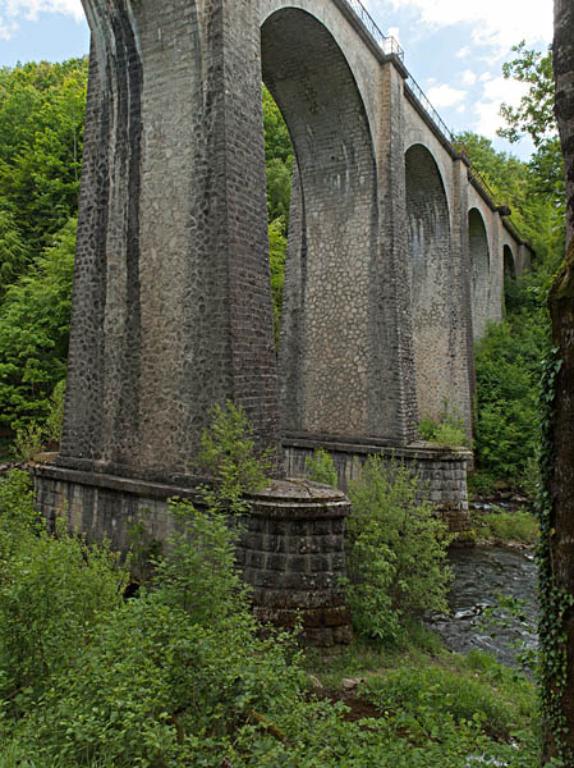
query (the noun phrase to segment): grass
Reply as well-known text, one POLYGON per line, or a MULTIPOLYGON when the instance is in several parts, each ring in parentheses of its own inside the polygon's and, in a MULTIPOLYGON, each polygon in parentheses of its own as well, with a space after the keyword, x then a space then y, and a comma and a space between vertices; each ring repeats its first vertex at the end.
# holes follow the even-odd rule
POLYGON ((503 666, 486 654, 474 651, 464 656, 447 651, 438 637, 427 629, 413 629, 402 647, 388 648, 357 642, 337 656, 323 659, 317 654, 308 654, 306 665, 309 672, 324 688, 323 695, 331 696, 334 701, 343 701, 350 709, 350 718, 355 713, 380 720, 392 735, 391 742, 418 766, 417 756, 426 755, 424 766, 459 765, 456 745, 468 743, 472 753, 478 743, 483 755, 489 756, 512 768, 533 768, 537 767, 538 733, 536 688, 524 675, 503 666), (445 763, 432 750, 441 744, 445 763))
POLYGON ((497 543, 504 543, 515 542, 526 545, 531 546, 537 543, 539 535, 539 528, 537 519, 529 512, 524 510, 510 511, 494 508, 493 512, 473 512, 473 525, 476 530, 478 539, 492 540, 497 543))

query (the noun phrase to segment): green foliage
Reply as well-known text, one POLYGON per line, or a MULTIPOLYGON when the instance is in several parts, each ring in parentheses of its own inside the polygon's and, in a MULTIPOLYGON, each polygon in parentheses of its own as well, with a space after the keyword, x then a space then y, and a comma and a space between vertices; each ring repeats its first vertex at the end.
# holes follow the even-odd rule
POLYGON ((77 212, 77 206, 81 165, 87 78, 87 59, 68 61, 60 64, 30 63, 11 69, 0 69, 0 199, 6 200, 14 219, 15 229, 30 255, 34 257, 50 244, 53 238, 77 212))
POLYGON ((26 267, 29 260, 28 250, 17 227, 16 220, 7 200, 0 197, 0 302, 4 294, 7 286, 11 284, 26 267))
POLYGON ((347 560, 349 576, 348 597, 357 631, 361 634, 387 641, 397 641, 401 633, 401 624, 407 616, 421 616, 425 611, 446 611, 446 595, 450 580, 450 572, 446 564, 448 541, 445 525, 434 515, 431 505, 419 501, 420 490, 416 479, 401 465, 386 467, 379 457, 370 457, 365 465, 361 479, 352 485, 349 492, 353 511, 348 523, 348 547, 347 560))
POLYGON ((283 305, 283 295, 285 279, 285 268, 287 252, 287 238, 285 232, 285 221, 283 217, 272 220, 268 227, 270 251, 271 288, 272 292, 274 333, 276 348, 279 348, 282 309, 283 305))
POLYGON ((271 280, 274 316, 274 332, 277 349, 279 345, 280 323, 282 310, 287 244, 287 235, 289 219, 293 165, 293 151, 288 130, 282 115, 268 89, 263 86, 263 106, 265 141, 267 192, 267 204, 268 208, 271 280))
POLYGON ((267 177, 269 219, 272 220, 282 216, 288 219, 291 190, 291 179, 293 159, 293 150, 287 126, 279 109, 268 89, 264 85, 263 90, 263 107, 267 177))
POLYGON ((511 722, 510 712, 497 694, 487 689, 480 683, 447 670, 436 668, 425 670, 401 668, 385 675, 382 679, 370 681, 364 695, 381 710, 395 713, 400 712, 406 726, 414 730, 420 729, 420 736, 428 738, 441 738, 436 726, 442 720, 449 725, 453 721, 458 724, 477 723, 483 730, 508 739, 511 722))
POLYGON ((169 543, 166 556, 157 562, 154 579, 166 603, 193 615, 195 621, 207 626, 216 621, 222 621, 239 614, 248 614, 248 605, 246 588, 235 568, 235 549, 236 537, 225 516, 212 511, 208 514, 196 510, 190 503, 171 501, 170 512, 178 521, 178 531, 169 543), (217 605, 217 617, 213 616, 213 605, 217 605))
MULTIPOLYGON (((449 669, 425 655, 409 659, 410 671, 402 651, 399 671, 377 671, 359 693, 370 708, 357 723, 344 704, 313 698, 307 688, 307 676, 289 640, 279 636, 262 638, 248 607, 233 561, 234 534, 221 515, 199 512, 188 504, 173 503, 179 529, 165 561, 159 564, 155 581, 128 602, 118 599, 126 577, 106 550, 93 550, 61 533, 59 538, 49 538, 37 524, 26 474, 16 473, 0 484, 0 532, 13 539, 0 563, 0 689, 0 768, 223 768, 274 768, 293 765, 302 768, 362 768, 372 765, 389 768, 461 768, 472 754, 503 761, 513 768, 534 768, 537 762, 533 739, 521 734, 522 720, 532 714, 530 685, 481 660, 468 668, 449 653, 449 669), (32 684, 13 695, 16 674, 32 684), (516 747, 502 741, 508 734, 516 739, 516 747)), ((369 649, 373 668, 386 662, 394 667, 398 658, 369 649)), ((357 653, 355 665, 360 671, 363 661, 357 653)))
POLYGON ((456 447, 467 446, 469 442, 463 421, 447 413, 439 422, 429 418, 422 419, 419 425, 418 430, 422 439, 440 446, 447 447, 456 447))
POLYGON ((526 47, 526 43, 523 41, 511 49, 516 57, 502 66, 505 79, 514 79, 529 86, 529 90, 522 98, 518 107, 503 105, 501 112, 508 126, 500 130, 500 135, 516 142, 525 133, 529 135, 538 148, 548 137, 556 134, 558 129, 554 112, 555 93, 552 54, 550 49, 544 54, 526 47))
POLYGON ((526 47, 525 40, 513 47, 515 58, 503 65, 503 73, 505 78, 527 85, 528 89, 516 108, 503 103, 501 113, 507 124, 498 134, 516 143, 525 135, 531 138, 536 149, 530 163, 534 178, 538 183, 538 188, 555 201, 560 210, 564 211, 565 188, 564 177, 564 167, 556 119, 554 112, 555 90, 552 55, 551 49, 544 53, 526 47))
POLYGON ((51 409, 50 398, 55 386, 65 377, 71 307, 71 292, 75 247, 75 220, 70 220, 52 244, 35 263, 34 268, 9 287, 0 310, 0 422, 16 429, 34 421, 45 421, 51 409))
POLYGON ((538 385, 540 361, 547 345, 547 326, 545 317, 539 322, 540 312, 531 313, 524 311, 515 314, 504 323, 489 326, 486 335, 476 348, 477 397, 476 452, 480 468, 495 477, 514 485, 521 485, 526 474, 530 470, 537 446, 539 430, 538 401, 538 385))
POLYGON ((22 473, 16 473, 0 483, 0 698, 4 703, 4 709, 15 716, 33 706, 68 665, 68 661, 87 640, 92 629, 105 614, 119 605, 125 576, 117 564, 118 558, 104 546, 92 549, 79 539, 68 535, 60 527, 57 537, 50 537, 33 512, 28 478, 22 473))
POLYGON ((551 735, 559 758, 558 765, 567 766, 574 764, 574 753, 565 740, 568 731, 563 702, 569 683, 568 678, 570 662, 566 627, 574 607, 574 596, 557 583, 552 561, 552 540, 554 536, 553 486, 555 451, 552 425, 554 416, 557 380, 563 363, 558 357, 559 349, 552 349, 545 360, 540 393, 541 419, 541 445, 539 454, 541 482, 536 505, 536 510, 540 525, 540 540, 538 550, 540 615, 539 626, 539 676, 542 720, 545 733, 551 735))
POLYGON ((473 524, 480 538, 490 539, 500 542, 517 542, 529 545, 537 543, 539 536, 539 526, 536 517, 528 511, 518 511, 509 512, 498 508, 491 512, 485 513, 480 512, 473 515, 473 524))
POLYGON ((66 390, 66 381, 64 378, 54 387, 50 401, 50 410, 46 421, 45 434, 49 445, 59 445, 61 439, 64 419, 64 406, 66 390))
POLYGON ((324 449, 320 448, 315 450, 312 456, 306 458, 305 463, 305 473, 312 481, 326 485, 332 486, 336 488, 338 485, 338 474, 332 456, 324 449))
POLYGON ((205 489, 205 499, 210 509, 242 514, 248 510, 250 504, 244 499, 245 494, 256 493, 265 487, 268 475, 272 467, 272 459, 268 454, 257 452, 252 427, 244 411, 228 401, 223 408, 219 403, 213 407, 211 426, 204 431, 201 438, 201 448, 199 458, 200 466, 210 474, 211 486, 205 489))

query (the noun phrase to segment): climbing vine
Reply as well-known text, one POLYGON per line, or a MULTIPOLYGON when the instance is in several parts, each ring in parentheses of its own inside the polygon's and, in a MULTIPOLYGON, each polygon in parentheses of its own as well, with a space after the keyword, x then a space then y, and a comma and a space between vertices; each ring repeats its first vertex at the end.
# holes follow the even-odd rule
POLYGON ((562 366, 558 348, 554 348, 545 362, 542 379, 541 394, 542 429, 540 455, 540 467, 541 481, 537 506, 541 535, 538 551, 539 577, 539 591, 541 610, 539 629, 540 641, 540 681, 542 718, 545 725, 544 732, 552 735, 553 747, 559 761, 545 764, 569 766, 574 765, 574 752, 566 742, 567 726, 562 706, 562 702, 567 682, 567 646, 565 628, 565 618, 568 611, 574 604, 574 597, 557 584, 553 574, 551 557, 552 539, 555 534, 551 485, 554 461, 553 423, 557 378, 562 366))

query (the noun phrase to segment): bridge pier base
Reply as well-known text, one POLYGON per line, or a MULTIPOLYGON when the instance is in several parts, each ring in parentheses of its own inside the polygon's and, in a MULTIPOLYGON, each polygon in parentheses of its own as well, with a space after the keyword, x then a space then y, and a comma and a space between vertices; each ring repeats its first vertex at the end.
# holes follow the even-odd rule
POLYGON ((471 529, 468 497, 467 474, 473 460, 472 452, 465 448, 446 448, 427 443, 414 443, 407 447, 395 447, 376 440, 363 439, 331 438, 327 436, 291 436, 283 441, 286 469, 289 476, 304 476, 306 459, 318 448, 324 448, 332 456, 339 477, 339 487, 346 492, 352 482, 359 478, 367 458, 372 455, 380 456, 385 463, 397 462, 403 464, 419 478, 421 487, 421 498, 430 501, 440 511, 452 533, 463 534, 471 529))
MULTIPOLYGON (((251 588, 254 611, 259 620, 289 629, 301 622, 304 642, 310 645, 328 647, 349 643, 352 638, 350 614, 345 602, 341 582, 345 574, 345 521, 350 512, 350 504, 342 492, 304 480, 275 480, 263 492, 251 498, 251 512, 243 521, 243 532, 237 545, 237 561, 246 582, 251 588)), ((169 509, 169 499, 178 498, 189 500, 200 505, 200 497, 192 481, 171 485, 133 477, 129 478, 53 465, 37 466, 34 471, 37 506, 52 526, 58 518, 66 519, 69 529, 85 536, 88 542, 97 543, 107 539, 115 551, 126 552, 133 543, 131 531, 137 526, 143 526, 146 542, 156 550, 176 532, 176 526, 169 509)))

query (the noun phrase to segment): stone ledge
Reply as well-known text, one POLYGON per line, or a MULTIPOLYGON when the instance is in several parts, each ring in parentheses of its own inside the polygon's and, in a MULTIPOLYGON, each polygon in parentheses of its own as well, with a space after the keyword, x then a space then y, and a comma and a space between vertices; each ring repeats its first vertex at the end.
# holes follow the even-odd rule
POLYGON ((313 449, 321 447, 330 452, 335 451, 342 453, 371 455, 377 453, 398 459, 413 460, 422 459, 439 462, 455 462, 459 463, 463 460, 473 461, 473 452, 468 448, 463 446, 457 447, 448 447, 422 441, 418 441, 405 446, 394 445, 393 443, 373 438, 345 438, 329 435, 300 435, 289 433, 282 439, 283 448, 296 448, 313 449))

